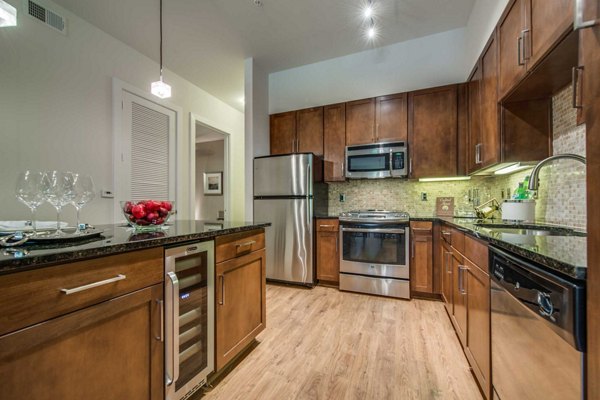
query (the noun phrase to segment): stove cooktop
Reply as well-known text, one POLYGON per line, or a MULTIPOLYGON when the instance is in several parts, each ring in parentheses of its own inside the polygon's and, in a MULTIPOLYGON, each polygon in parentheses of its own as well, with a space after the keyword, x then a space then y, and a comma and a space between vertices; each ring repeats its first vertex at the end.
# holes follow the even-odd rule
POLYGON ((339 220, 342 222, 351 222, 374 223, 403 223, 408 222, 410 217, 407 212, 369 209, 370 210, 360 210, 344 212, 340 213, 339 220))

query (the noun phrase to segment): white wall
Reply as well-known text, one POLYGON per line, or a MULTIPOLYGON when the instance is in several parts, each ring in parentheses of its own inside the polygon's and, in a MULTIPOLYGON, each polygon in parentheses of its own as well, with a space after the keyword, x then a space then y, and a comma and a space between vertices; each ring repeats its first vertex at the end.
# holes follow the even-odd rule
MULTIPOLYGON (((22 0, 7 0, 19 10, 18 27, 0 28, 0 169, 0 205, 0 220, 29 218, 28 209, 19 204, 14 196, 13 189, 18 171, 29 169, 55 169, 76 171, 92 175, 98 188, 113 189, 112 146, 112 78, 115 77, 145 91, 158 76, 158 64, 71 13, 48 1, 50 7, 66 16, 68 23, 68 37, 58 33, 24 14, 22 0)), ((231 159, 240 160, 244 157, 244 118, 243 114, 167 69, 164 78, 173 88, 173 96, 170 101, 183 109, 182 124, 177 143, 179 149, 190 149, 189 115, 192 111, 217 129, 231 134, 231 159)), ((190 170, 190 151, 186 151, 178 162, 181 172, 181 185, 177 187, 178 218, 189 218, 190 202, 189 174, 190 170)), ((244 163, 233 163, 231 171, 233 207, 231 213, 232 219, 244 220, 244 163)), ((113 221, 112 200, 97 198, 83 212, 83 220, 95 224, 113 221)), ((51 207, 44 205, 41 209, 42 218, 54 218, 51 207)), ((72 222, 75 214, 70 207, 65 216, 72 222)))
MULTIPOLYGON (((196 196, 195 219, 200 220, 216 220, 218 217, 218 212, 225 210, 224 195, 204 195, 204 172, 222 172, 224 169, 224 140, 215 141, 196 143, 196 196)), ((227 177, 224 176, 223 186, 225 187, 227 177)))
POLYGON ((464 81, 465 69, 464 59, 466 38, 466 28, 462 28, 361 52, 271 74, 269 78, 269 114, 302 108, 413 90, 464 81))
POLYGON ((245 178, 247 183, 244 197, 245 201, 245 212, 247 220, 253 220, 253 202, 252 198, 253 192, 253 158, 257 156, 261 156, 270 154, 270 148, 268 107, 269 95, 269 78, 267 73, 257 64, 253 58, 249 58, 245 60, 245 135, 246 139, 245 156, 245 178))
POLYGON ((472 68, 477 60, 499 19, 509 0, 477 0, 474 5, 467 24, 467 39, 465 60, 467 71, 464 79, 467 79, 472 68))

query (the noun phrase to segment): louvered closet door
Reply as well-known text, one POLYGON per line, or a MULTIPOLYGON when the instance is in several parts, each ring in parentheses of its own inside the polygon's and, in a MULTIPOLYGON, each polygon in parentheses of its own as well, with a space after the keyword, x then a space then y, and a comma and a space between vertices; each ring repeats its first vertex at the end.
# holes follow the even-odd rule
MULTIPOLYGON (((116 200, 170 199, 175 201, 175 155, 176 115, 174 111, 140 97, 124 91, 122 107, 122 131, 120 158, 117 162, 119 169, 116 173, 119 182, 116 200)), ((121 215, 116 215, 117 220, 121 219, 121 215)))

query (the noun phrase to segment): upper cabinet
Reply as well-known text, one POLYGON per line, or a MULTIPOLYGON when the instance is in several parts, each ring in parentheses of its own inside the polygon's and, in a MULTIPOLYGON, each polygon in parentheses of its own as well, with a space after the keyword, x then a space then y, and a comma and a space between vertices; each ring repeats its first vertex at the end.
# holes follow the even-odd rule
POLYGON ((346 145, 352 145, 367 144, 375 142, 375 99, 371 98, 369 99, 359 100, 346 103, 346 145))
POLYGON ((509 4, 498 26, 499 56, 499 97, 504 98, 516 85, 526 73, 536 67, 545 56, 551 51, 561 38, 570 32, 573 24, 574 0, 515 0, 509 4))
POLYGON ((569 31, 573 24, 574 0, 529 0, 527 3, 528 7, 527 12, 530 34, 528 37, 529 41, 526 45, 527 52, 525 56, 528 67, 537 63, 553 46, 565 33, 569 31))
POLYGON ((480 65, 481 71, 481 85, 480 89, 481 101, 480 111, 481 113, 481 128, 480 145, 477 151, 481 167, 486 167, 500 162, 501 158, 500 146, 501 142, 499 123, 498 82, 498 56, 496 35, 493 34, 484 51, 481 57, 480 65))
POLYGON ((526 71, 524 43, 527 35, 531 33, 527 28, 526 17, 526 2, 530 0, 515 0, 507 9, 498 26, 498 34, 500 61, 499 64, 499 93, 501 98, 525 75, 526 71))
POLYGON ((311 152, 317 155, 323 156, 323 107, 316 107, 297 111, 296 116, 296 133, 297 147, 296 151, 300 153, 311 152))
POLYGON ((467 151, 467 172, 471 173, 481 168, 480 148, 482 143, 481 136, 481 92, 482 78, 480 61, 478 62, 474 69, 468 82, 468 128, 467 151))
POLYGON ((317 155, 323 156, 323 107, 316 107, 307 109, 270 115, 270 146, 271 154, 281 154, 311 152, 317 155))
POLYGON ((375 142, 406 141, 408 136, 407 131, 407 93, 401 93, 399 94, 377 97, 375 100, 376 109, 375 116, 376 120, 375 142))
POLYGON ((409 178, 456 176, 457 172, 457 148, 458 144, 457 133, 458 120, 457 99, 458 93, 456 84, 442 87, 417 91, 409 93, 409 113, 408 117, 409 137, 409 178))
POLYGON ((270 115, 270 152, 272 155, 293 153, 296 148, 296 112, 294 111, 270 115))
POLYGON ((345 110, 346 110, 345 103, 330 105, 323 107, 323 117, 324 129, 323 133, 324 137, 323 143, 324 147, 324 182, 345 181, 345 176, 344 164, 345 162, 345 123, 346 119, 345 110))

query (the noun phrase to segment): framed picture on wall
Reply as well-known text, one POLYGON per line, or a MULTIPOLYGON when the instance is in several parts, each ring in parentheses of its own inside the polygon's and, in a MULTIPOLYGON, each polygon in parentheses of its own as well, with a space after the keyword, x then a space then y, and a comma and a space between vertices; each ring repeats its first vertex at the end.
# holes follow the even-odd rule
POLYGON ((204 172, 204 195, 223 195, 223 186, 222 188, 223 180, 223 172, 204 172))

